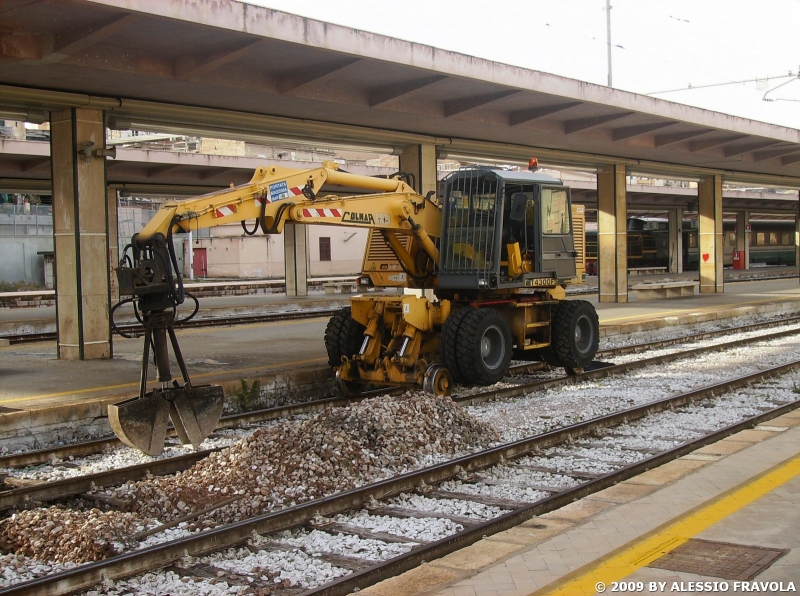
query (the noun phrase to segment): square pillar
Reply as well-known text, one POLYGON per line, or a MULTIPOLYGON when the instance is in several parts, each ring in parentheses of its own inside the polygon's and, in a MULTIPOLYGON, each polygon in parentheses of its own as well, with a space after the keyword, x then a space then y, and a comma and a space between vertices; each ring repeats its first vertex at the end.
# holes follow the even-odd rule
POLYGON ((88 151, 105 148, 105 132, 103 111, 95 109, 71 108, 51 113, 51 140, 57 320, 58 338, 58 357, 67 360, 101 359, 112 357, 109 314, 110 310, 109 216, 106 183, 105 158, 77 153, 89 142, 88 151))
POLYGON ((669 243, 669 273, 683 273, 683 265, 682 258, 683 254, 682 239, 682 228, 683 208, 671 208, 668 213, 669 243))
POLYGON ((611 165, 599 169, 597 176, 598 214, 598 264, 599 302, 618 302, 623 303, 628 301, 627 240, 627 214, 626 169, 621 165, 611 165))
POLYGON ((736 211, 736 228, 735 233, 736 243, 735 250, 744 253, 745 270, 750 268, 750 233, 748 230, 750 213, 749 210, 736 211))
POLYGON ((406 173, 413 174, 415 181, 415 190, 425 197, 431 191, 437 191, 437 162, 436 149, 435 145, 425 144, 423 145, 411 145, 404 148, 399 158, 400 164, 400 171, 406 173))
MULTIPOLYGON (((419 145, 411 145, 404 148, 399 159, 401 172, 412 174, 414 178, 414 189, 424 197, 430 192, 436 193, 438 189, 436 146, 431 144, 421 144, 419 145)), ((434 300, 434 291, 430 289, 420 290, 405 288, 403 293, 426 297, 429 300, 434 300)))
POLYGON ((723 293, 723 240, 722 217, 722 177, 718 175, 704 176, 698 185, 698 235, 700 286, 700 293, 723 293))
POLYGON ((109 266, 110 294, 111 303, 116 304, 119 300, 119 292, 118 283, 115 271, 119 262, 119 242, 118 219, 118 193, 117 188, 107 187, 107 218, 108 240, 109 266))
POLYGON ((284 241, 286 296, 308 296, 308 263, 306 226, 286 222, 283 233, 284 241))
POLYGON ((800 268, 800 215, 795 215, 795 266, 800 268))

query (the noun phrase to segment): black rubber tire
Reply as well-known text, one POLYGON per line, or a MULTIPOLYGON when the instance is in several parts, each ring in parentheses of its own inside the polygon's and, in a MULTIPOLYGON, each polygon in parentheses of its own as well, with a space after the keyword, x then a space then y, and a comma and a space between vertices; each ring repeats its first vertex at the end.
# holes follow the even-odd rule
POLYGON ((457 354, 459 370, 468 384, 489 385, 498 382, 506 375, 511 361, 512 349, 512 336, 508 321, 494 309, 490 308, 469 309, 458 329, 457 338, 457 354))
POLYGON ((599 320, 594 307, 591 303, 581 300, 565 300, 560 304, 555 312, 551 326, 551 348, 560 365, 568 369, 581 369, 586 367, 594 360, 599 344, 599 320))
POLYGON ((462 308, 458 310, 452 311, 443 324, 439 339, 439 354, 442 365, 449 370, 455 382, 461 384, 465 384, 469 382, 462 373, 460 369, 457 350, 458 344, 458 331, 466 315, 470 312, 470 308, 462 308))
POLYGON ((324 339, 330 366, 336 367, 342 364, 342 355, 350 358, 359 352, 363 341, 365 327, 352 318, 350 307, 345 307, 335 313, 328 322, 325 332, 324 339))

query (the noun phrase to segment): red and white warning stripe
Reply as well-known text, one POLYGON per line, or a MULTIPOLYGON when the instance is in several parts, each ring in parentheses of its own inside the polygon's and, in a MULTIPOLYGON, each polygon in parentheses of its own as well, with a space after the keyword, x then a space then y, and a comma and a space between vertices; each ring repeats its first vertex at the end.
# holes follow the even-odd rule
POLYGON ((318 218, 323 217, 332 218, 330 217, 340 218, 343 212, 339 209, 302 209, 303 216, 309 218, 318 218))
POLYGON ((237 211, 237 205, 226 206, 220 207, 215 210, 215 217, 219 218, 235 214, 237 211))

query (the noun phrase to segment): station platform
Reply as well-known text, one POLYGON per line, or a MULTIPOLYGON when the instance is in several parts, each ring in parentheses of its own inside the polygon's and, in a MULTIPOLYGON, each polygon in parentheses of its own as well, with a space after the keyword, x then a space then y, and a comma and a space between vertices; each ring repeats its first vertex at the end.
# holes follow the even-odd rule
MULTIPOLYGON (((143 340, 115 337, 113 360, 65 361, 57 360, 55 341, 0 347, 0 446, 73 440, 107 432, 106 405, 137 394, 143 340)), ((327 316, 309 319, 180 330, 177 334, 193 382, 221 384, 229 400, 241 408, 265 407, 269 400, 288 395, 334 394, 335 389, 323 342, 327 316)), ((617 304, 598 304, 596 295, 582 296, 597 305, 602 336, 607 336, 749 315, 800 312, 800 286, 797 279, 778 279, 728 284, 725 293, 617 304)), ((296 308, 317 303, 317 297, 311 296, 300 300, 279 295, 211 298, 203 302, 245 299, 262 304, 296 308)), ((328 295, 325 304, 332 304, 331 299, 346 305, 349 295, 328 295)))
POLYGON ((487 537, 472 546, 360 591, 359 596, 421 595, 454 596, 577 596, 599 594, 743 593, 794 594, 800 587, 800 510, 800 411, 796 410, 755 428, 739 433, 552 512, 530 520, 515 528, 487 537))

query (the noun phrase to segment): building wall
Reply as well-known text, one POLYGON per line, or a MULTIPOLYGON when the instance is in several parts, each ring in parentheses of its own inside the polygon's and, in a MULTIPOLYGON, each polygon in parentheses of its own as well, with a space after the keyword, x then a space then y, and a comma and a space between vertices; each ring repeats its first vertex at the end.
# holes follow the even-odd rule
MULTIPOLYGON (((240 224, 212 228, 212 237, 193 239, 193 248, 205 248, 208 262, 208 277, 279 278, 284 277, 284 247, 282 235, 266 236, 258 233, 254 236, 243 236, 240 224)), ((337 275, 357 275, 360 271, 367 238, 367 230, 320 225, 316 226, 305 226, 309 250, 309 273, 313 278, 337 275), (330 237, 331 261, 320 261, 319 237, 330 237)), ((184 272, 188 275, 188 247, 184 245, 184 272)))
POLYGON ((36 253, 42 251, 53 251, 53 236, 0 236, 0 281, 12 283, 19 282, 37 283, 44 286, 44 263, 43 256, 36 253))

